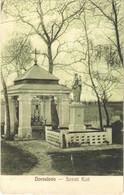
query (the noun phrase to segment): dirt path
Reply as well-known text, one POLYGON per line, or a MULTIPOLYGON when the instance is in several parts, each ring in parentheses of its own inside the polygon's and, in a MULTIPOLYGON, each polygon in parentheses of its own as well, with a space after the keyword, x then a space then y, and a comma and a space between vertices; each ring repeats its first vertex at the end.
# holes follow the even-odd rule
POLYGON ((32 154, 35 155, 38 161, 38 164, 34 165, 36 166, 30 170, 30 172, 22 174, 25 175, 60 175, 60 173, 52 169, 52 165, 51 158, 47 153, 47 152, 56 150, 56 151, 60 149, 48 144, 44 141, 37 140, 33 140, 31 141, 21 141, 7 142, 10 144, 14 146, 22 149, 27 151, 32 154))
POLYGON ((45 142, 46 141, 38 140, 33 140, 29 141, 19 141, 7 142, 10 144, 16 147, 20 148, 29 152, 34 155, 35 155, 38 160, 38 162, 35 166, 35 167, 30 170, 30 172, 22 174, 25 175, 62 175, 60 174, 62 173, 58 172, 52 168, 52 160, 49 154, 52 153, 63 153, 76 151, 93 150, 101 150, 110 149, 121 148, 124 146, 120 145, 113 145, 91 146, 87 146, 79 148, 71 148, 64 149, 58 148, 45 142))

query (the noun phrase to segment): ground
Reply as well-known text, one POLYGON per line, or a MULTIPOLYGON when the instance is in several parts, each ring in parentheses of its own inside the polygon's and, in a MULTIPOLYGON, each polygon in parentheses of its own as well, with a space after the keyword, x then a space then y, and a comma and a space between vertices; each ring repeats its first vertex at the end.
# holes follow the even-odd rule
POLYGON ((2 142, 1 147, 1 171, 3 175, 20 175, 24 173, 25 172, 30 171, 30 169, 34 167, 37 162, 38 162, 36 156, 32 154, 27 151, 21 149, 6 143, 7 142, 2 142))
MULTIPOLYGON (((123 155, 122 151, 123 145, 116 144, 112 145, 92 146, 87 146, 79 148, 71 148, 61 149, 47 143, 47 142, 40 140, 32 140, 30 141, 6 141, 6 143, 12 146, 17 147, 15 148, 20 150, 20 149, 24 151, 24 152, 23 156, 21 152, 21 155, 22 161, 16 161, 18 162, 18 166, 19 168, 21 163, 23 164, 22 171, 23 172, 16 173, 14 174, 33 175, 88 175, 122 175, 123 171, 123 155), (28 162, 25 162, 25 158, 26 159, 25 155, 27 155, 29 160, 28 162), (24 163, 29 163, 29 166, 26 170, 26 164, 24 163)), ((2 164, 4 168, 4 170, 2 174, 7 174, 5 171, 6 167, 4 162, 5 158, 2 159, 2 164)), ((16 158, 13 155, 13 159, 9 160, 9 162, 8 166, 10 166, 16 158)), ((4 143, 4 141, 2 145, 6 144, 4 143)), ((12 174, 11 171, 10 174, 12 174)), ((16 150, 15 153, 16 155, 16 150)))

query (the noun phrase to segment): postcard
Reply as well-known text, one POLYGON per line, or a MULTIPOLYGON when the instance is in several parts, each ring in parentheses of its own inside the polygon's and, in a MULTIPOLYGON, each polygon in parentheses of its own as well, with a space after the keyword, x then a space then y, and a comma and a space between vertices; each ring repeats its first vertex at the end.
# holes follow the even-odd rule
POLYGON ((0 95, 1 109, 1 161, 0 194, 123 194, 123 50, 122 46, 123 42, 123 2, 119 0, 54 0, 1 0, 1 91, 0 95))

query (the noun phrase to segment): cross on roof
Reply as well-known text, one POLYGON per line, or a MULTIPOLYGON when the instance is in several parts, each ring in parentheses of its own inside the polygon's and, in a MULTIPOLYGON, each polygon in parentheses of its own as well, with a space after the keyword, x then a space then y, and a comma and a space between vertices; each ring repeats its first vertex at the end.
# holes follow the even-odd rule
POLYGON ((34 52, 35 56, 34 63, 35 61, 34 65, 37 65, 37 54, 41 54, 37 52, 36 47, 34 52))

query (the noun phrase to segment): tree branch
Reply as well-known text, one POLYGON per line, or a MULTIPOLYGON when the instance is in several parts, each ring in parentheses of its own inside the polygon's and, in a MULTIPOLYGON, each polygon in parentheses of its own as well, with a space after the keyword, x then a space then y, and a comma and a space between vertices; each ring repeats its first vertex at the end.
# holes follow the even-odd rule
POLYGON ((91 0, 89 1, 97 8, 98 8, 103 15, 114 23, 114 22, 113 18, 106 14, 101 7, 100 7, 95 3, 91 0))

